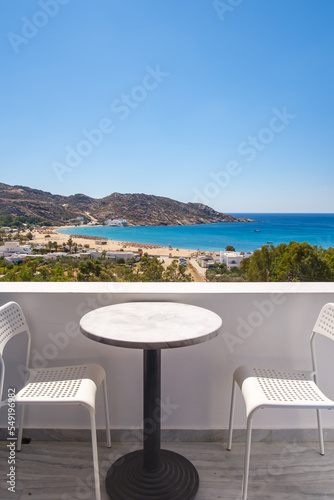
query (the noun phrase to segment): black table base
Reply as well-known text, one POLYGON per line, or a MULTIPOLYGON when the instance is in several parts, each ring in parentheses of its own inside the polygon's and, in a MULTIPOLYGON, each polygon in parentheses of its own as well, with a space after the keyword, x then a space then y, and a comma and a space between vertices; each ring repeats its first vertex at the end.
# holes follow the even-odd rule
POLYGON ((192 500, 198 491, 199 485, 199 476, 194 466, 184 457, 176 453, 160 449, 161 415, 161 350, 144 350, 143 376, 143 383, 144 399, 143 403, 144 415, 144 423, 143 450, 132 452, 118 459, 109 469, 106 479, 106 490, 111 500, 192 500))
POLYGON ((139 450, 128 454, 120 458, 112 465, 107 474, 106 481, 106 489, 108 494, 112 500, 192 500, 195 496, 198 490, 199 484, 199 479, 198 474, 194 466, 184 457, 176 453, 166 450, 160 450, 160 465, 158 469, 153 471, 147 471, 144 466, 143 455, 143 450, 139 450))

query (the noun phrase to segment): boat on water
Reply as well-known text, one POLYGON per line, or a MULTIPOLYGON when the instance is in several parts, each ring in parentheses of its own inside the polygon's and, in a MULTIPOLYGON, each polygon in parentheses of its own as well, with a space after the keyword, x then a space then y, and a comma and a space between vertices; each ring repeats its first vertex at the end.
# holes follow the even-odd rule
POLYGON ((256 229, 252 232, 261 232, 261 230, 257 229, 256 229))

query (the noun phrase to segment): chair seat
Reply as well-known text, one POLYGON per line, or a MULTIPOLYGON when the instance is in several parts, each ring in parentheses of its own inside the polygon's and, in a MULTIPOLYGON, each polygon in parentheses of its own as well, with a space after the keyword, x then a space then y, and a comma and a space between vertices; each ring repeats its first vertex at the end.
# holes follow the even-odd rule
POLYGON ((330 409, 334 408, 334 402, 330 399, 326 397, 313 380, 313 373, 310 371, 292 371, 253 367, 244 365, 237 368, 234 373, 234 378, 241 390, 245 401, 247 417, 257 408, 265 407, 318 408, 330 409))
POLYGON ((104 370, 100 365, 94 364, 84 364, 79 365, 34 369, 29 369, 29 377, 24 387, 16 394, 16 403, 25 403, 25 404, 58 402, 59 403, 80 403, 91 408, 95 408, 95 397, 98 388, 105 376, 104 370))

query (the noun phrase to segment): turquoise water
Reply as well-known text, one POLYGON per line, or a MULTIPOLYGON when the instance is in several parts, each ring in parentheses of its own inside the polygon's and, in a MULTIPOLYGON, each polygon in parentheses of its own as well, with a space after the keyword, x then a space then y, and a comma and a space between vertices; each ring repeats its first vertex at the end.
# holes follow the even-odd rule
POLYGON ((275 246, 282 242, 287 243, 291 241, 305 242, 325 248, 334 247, 334 214, 276 214, 244 213, 242 214, 230 214, 239 217, 246 217, 257 220, 253 223, 223 223, 188 226, 108 227, 85 227, 67 228, 60 231, 65 234, 78 234, 103 237, 122 241, 137 242, 166 246, 170 244, 173 248, 196 249, 211 251, 219 251, 225 249, 226 245, 233 245, 237 251, 252 251, 271 241, 275 246))

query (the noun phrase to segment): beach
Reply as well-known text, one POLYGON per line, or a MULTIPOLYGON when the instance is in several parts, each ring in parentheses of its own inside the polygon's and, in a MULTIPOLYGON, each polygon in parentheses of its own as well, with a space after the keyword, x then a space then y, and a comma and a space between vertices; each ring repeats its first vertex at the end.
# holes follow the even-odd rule
MULTIPOLYGON (((90 249, 113 251, 124 251, 137 252, 139 248, 150 255, 175 258, 184 257, 196 257, 200 252, 197 250, 174 248, 158 245, 143 243, 138 242, 138 243, 107 239, 92 236, 75 234, 77 235, 62 234, 58 231, 66 228, 68 230, 70 226, 65 226, 59 227, 40 228, 32 230, 33 237, 32 244, 44 244, 51 240, 52 242, 56 241, 59 246, 67 242, 70 237, 75 244, 84 246, 88 244, 90 249), (102 245, 96 242, 101 242, 103 239, 106 243, 102 245), (50 235, 50 238, 46 238, 46 235, 50 235)), ((215 252, 206 252, 210 254, 215 254, 215 252)), ((83 225, 82 227, 88 227, 83 225)))

